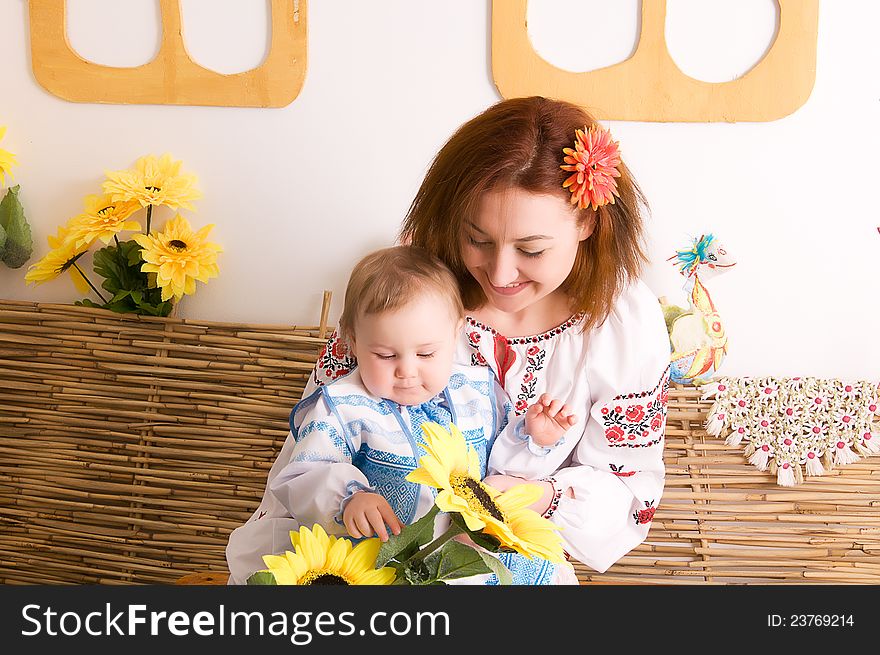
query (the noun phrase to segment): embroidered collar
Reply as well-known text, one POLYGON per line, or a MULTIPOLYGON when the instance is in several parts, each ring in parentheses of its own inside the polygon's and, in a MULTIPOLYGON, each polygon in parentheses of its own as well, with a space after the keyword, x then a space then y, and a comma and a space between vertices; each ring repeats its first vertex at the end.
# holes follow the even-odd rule
MULTIPOLYGON (((540 334, 520 337, 505 338, 508 344, 525 344, 534 343, 552 338, 564 332, 581 321, 584 317, 584 313, 580 312, 572 316, 563 323, 540 334)), ((465 316, 468 324, 496 335, 504 336, 492 327, 478 321, 470 316, 465 316)))

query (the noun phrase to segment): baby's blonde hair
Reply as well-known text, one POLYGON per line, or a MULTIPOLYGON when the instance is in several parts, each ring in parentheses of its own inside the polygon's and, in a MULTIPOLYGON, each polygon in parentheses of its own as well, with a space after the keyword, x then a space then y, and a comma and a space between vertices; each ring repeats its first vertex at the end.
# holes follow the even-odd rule
POLYGON ((339 336, 350 344, 355 336, 355 322, 362 316, 397 310, 412 301, 417 295, 433 292, 447 300, 453 316, 461 319, 465 314, 456 277, 442 261, 421 248, 405 245, 386 248, 369 254, 359 261, 352 271, 346 288, 343 311, 339 321, 338 330, 339 336))

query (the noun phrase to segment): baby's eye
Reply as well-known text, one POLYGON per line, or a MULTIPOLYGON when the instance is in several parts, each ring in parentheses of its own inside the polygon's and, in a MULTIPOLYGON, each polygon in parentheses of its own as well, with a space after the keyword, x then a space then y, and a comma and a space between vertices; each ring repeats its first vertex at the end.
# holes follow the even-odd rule
POLYGON ((390 360, 392 359, 396 356, 392 354, 377 353, 373 353, 378 359, 383 360, 390 360))
POLYGON ((431 353, 418 353, 417 356, 424 359, 430 358, 434 357, 435 353, 433 352, 429 352, 431 353))

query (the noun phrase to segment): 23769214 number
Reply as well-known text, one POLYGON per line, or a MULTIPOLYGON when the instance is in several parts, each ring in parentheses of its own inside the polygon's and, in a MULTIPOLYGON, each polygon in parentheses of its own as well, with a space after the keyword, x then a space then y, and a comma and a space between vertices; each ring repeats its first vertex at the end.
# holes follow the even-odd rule
POLYGON ((792 614, 787 617, 776 614, 768 615, 768 627, 850 627, 854 626, 854 617, 850 614, 792 614))

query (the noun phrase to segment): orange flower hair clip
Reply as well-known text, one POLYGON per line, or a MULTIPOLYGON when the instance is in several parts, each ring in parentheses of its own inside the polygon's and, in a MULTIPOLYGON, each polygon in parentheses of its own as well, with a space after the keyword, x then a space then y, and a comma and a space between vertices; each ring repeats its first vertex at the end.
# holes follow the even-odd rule
POLYGON ((576 131, 575 148, 564 148, 564 164, 559 168, 572 173, 563 183, 563 188, 571 187, 571 204, 576 204, 580 210, 591 206, 593 210, 606 204, 615 202, 614 196, 619 195, 615 178, 621 176, 618 167, 620 160, 618 143, 613 141, 608 130, 598 125, 576 131))

